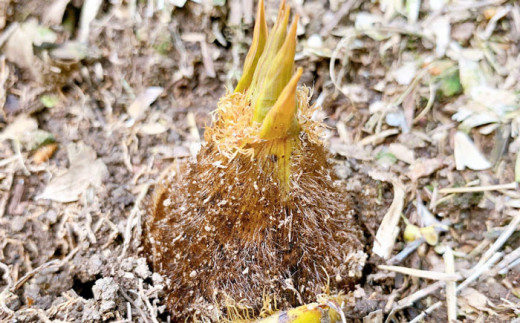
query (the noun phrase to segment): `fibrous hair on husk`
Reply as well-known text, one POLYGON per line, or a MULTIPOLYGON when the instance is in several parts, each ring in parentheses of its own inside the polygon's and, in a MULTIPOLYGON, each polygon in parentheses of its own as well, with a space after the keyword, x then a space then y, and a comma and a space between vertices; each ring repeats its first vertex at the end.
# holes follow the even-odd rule
POLYGON ((323 123, 311 120, 315 108, 309 106, 309 90, 304 88, 297 91, 297 120, 301 130, 294 136, 273 140, 263 140, 258 137, 258 125, 250 122, 253 111, 244 93, 230 93, 221 99, 213 116, 213 123, 205 132, 206 145, 202 147, 195 161, 187 165, 184 173, 172 176, 158 186, 150 203, 144 245, 154 270, 167 277, 167 306, 173 318, 179 320, 196 317, 200 319, 221 320, 227 315, 225 309, 229 299, 258 314, 262 306, 262 299, 266 294, 282 308, 312 301, 328 287, 333 292, 348 290, 359 277, 364 263, 363 236, 355 221, 355 215, 347 194, 343 188, 337 185, 320 137, 324 128, 323 123), (287 160, 290 173, 287 191, 282 187, 279 176, 280 158, 287 160))

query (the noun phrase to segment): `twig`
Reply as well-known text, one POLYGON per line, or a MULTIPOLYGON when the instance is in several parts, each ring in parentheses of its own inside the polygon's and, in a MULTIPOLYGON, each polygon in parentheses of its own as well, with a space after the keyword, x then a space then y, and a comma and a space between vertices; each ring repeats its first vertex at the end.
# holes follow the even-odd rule
POLYGON ((30 313, 35 314, 38 316, 39 320, 36 320, 39 322, 52 323, 52 322, 48 317, 44 311, 44 310, 37 308, 25 308, 16 313, 21 317, 25 316, 24 315, 23 313, 30 313))
POLYGON ((389 265, 395 265, 400 263, 401 262, 409 255, 418 248, 421 244, 425 242, 425 238, 419 238, 407 244, 403 250, 393 257, 387 261, 388 266, 389 265))
POLYGON ((139 295, 145 304, 148 309, 150 316, 150 317, 154 323, 159 323, 157 320, 157 311, 152 305, 149 300, 144 291, 143 284, 143 280, 139 278, 138 285, 139 291, 139 295))
POLYGON ((474 270, 472 274, 457 287, 457 292, 459 292, 463 289, 465 288, 479 277, 493 265, 502 257, 503 253, 499 251, 499 253, 494 254, 486 263, 479 267, 477 266, 474 270))
POLYGON ((458 193, 481 192, 489 191, 504 190, 512 189, 514 190, 518 188, 518 183, 514 182, 510 183, 497 185, 482 186, 468 187, 444 188, 439 190, 439 193, 444 194, 458 193))
MULTIPOLYGON (((447 306, 448 322, 453 323, 451 322, 456 322, 457 316, 457 308, 456 285, 456 281, 447 281, 445 289, 447 306)), ((455 273, 455 269, 454 258, 452 250, 449 246, 446 250, 443 256, 445 264, 445 271, 447 274, 451 274, 455 273)))
POLYGON ((13 284, 13 280, 11 275, 11 271, 9 267, 5 264, 1 262, 0 263, 0 268, 5 272, 2 276, 3 279, 7 282, 7 286, 0 292, 0 309, 1 309, 10 316, 14 315, 14 311, 7 307, 5 303, 5 299, 8 291, 12 288, 13 284))
POLYGON ((128 294, 121 289, 119 289, 119 291, 124 298, 137 309, 142 318, 145 323, 148 323, 149 321, 142 309, 132 300, 128 294))
POLYGON ((496 273, 504 274, 507 272, 501 272, 505 269, 513 262, 519 259, 520 259, 520 247, 519 247, 514 250, 505 256, 504 257, 501 262, 497 264, 493 270, 493 273, 497 274, 496 273))
POLYGON ((394 317, 397 312, 403 309, 413 305, 413 303, 429 295, 434 292, 446 283, 442 281, 438 281, 404 298, 397 302, 396 307, 392 309, 385 321, 387 323, 394 317))
POLYGON ((212 57, 211 58, 210 50, 206 42, 206 38, 204 40, 200 42, 201 49, 201 53, 203 58, 203 65, 205 69, 206 75, 211 78, 217 77, 216 76, 216 74, 212 57))
POLYGON ((392 105, 397 107, 398 106, 402 104, 405 99, 414 89, 419 83, 422 79, 428 73, 428 69, 427 68, 423 68, 414 78, 413 80, 405 90, 404 92, 400 94, 396 101, 394 101, 392 105))
MULTIPOLYGON (((486 254, 490 253, 492 254, 491 258, 484 263, 480 265, 475 266, 471 273, 460 285, 456 287, 456 293, 460 292, 479 277, 486 271, 488 270, 502 257, 503 253, 496 253, 495 245, 498 246, 497 242, 505 235, 503 233, 502 234, 486 253, 486 254), (495 250, 492 252, 489 250, 495 250)), ((396 312, 406 307, 411 306, 413 302, 427 295, 425 289, 415 293, 398 302, 398 306, 393 309, 386 321, 389 322, 396 312)), ((439 301, 428 308, 413 319, 410 323, 419 323, 425 316, 430 314, 443 304, 439 301)), ((434 291, 441 286, 440 283, 444 283, 440 281, 427 287, 430 293, 434 291)), ((519 215, 517 215, 510 224, 508 228, 511 226, 519 215)), ((505 242, 504 240, 500 246, 505 242)), ((508 231, 507 228, 504 232, 508 231)))
POLYGON ((146 183, 139 194, 129 215, 127 221, 125 232, 123 247, 120 257, 120 259, 124 258, 126 254, 128 248, 132 237, 132 228, 136 225, 135 220, 140 210, 140 206, 146 195, 151 185, 150 183, 146 183))
POLYGON ((378 268, 384 270, 392 271, 412 276, 417 277, 434 280, 447 281, 458 280, 463 279, 461 275, 457 273, 450 273, 440 272, 421 270, 405 267, 395 266, 379 265, 378 268))
POLYGON ((3 46, 7 39, 9 39, 9 38, 19 26, 20 25, 16 22, 10 24, 9 25, 3 32, 0 36, 0 47, 3 46))
MULTIPOLYGON (((2 194, 2 198, 0 198, 0 218, 1 220, 4 215, 7 207, 7 203, 9 199, 10 195, 11 194, 5 193, 7 194, 2 194)), ((10 191, 13 183, 14 181, 14 174, 15 172, 9 166, 8 170, 8 174, 4 182, 6 185, 5 187, 6 191, 10 191)))
MULTIPOLYGON (((346 48, 347 52, 350 51, 350 46, 353 41, 359 36, 357 32, 353 31, 352 33, 343 37, 338 43, 336 47, 332 53, 329 64, 329 72, 331 80, 336 89, 342 93, 352 102, 351 98, 349 97, 347 93, 343 92, 339 84, 341 76, 337 78, 335 74, 335 63, 341 49, 344 47, 346 48)), ((349 55, 344 55, 347 57, 349 55)), ((342 67, 345 68, 345 66, 342 67)))
POLYGON ((520 258, 518 259, 517 259, 511 263, 505 268, 498 272, 502 275, 505 274, 511 269, 519 265, 520 265, 520 258))
POLYGON ((18 159, 24 175, 28 176, 31 174, 30 173, 25 164, 21 151, 21 144, 17 139, 13 139, 15 140, 12 140, 15 153, 18 159))
POLYGON ((500 249, 507 240, 514 232, 517 228, 520 221, 520 211, 518 211, 515 217, 511 221, 505 230, 501 234, 493 244, 483 255, 477 265, 477 267, 481 265, 485 262, 494 254, 500 249))
POLYGON ((18 160, 18 156, 16 155, 14 156, 12 156, 8 158, 2 159, 4 160, 0 160, 0 167, 3 167, 9 164, 14 161, 18 160))
POLYGON ((435 101, 436 88, 433 82, 430 81, 429 86, 430 93, 427 104, 423 110, 413 119, 413 123, 415 123, 422 119, 429 112, 433 105, 435 101))
POLYGON ((35 275, 42 271, 42 270, 47 269, 53 267, 59 268, 64 264, 69 262, 72 257, 76 254, 80 247, 76 247, 64 258, 59 260, 57 259, 47 262, 32 270, 27 273, 22 277, 11 287, 11 291, 13 292, 18 289, 26 282, 35 275))
POLYGON ((366 137, 358 142, 359 147, 360 146, 364 146, 370 144, 372 144, 379 140, 399 133, 399 129, 388 129, 367 137, 366 137))
MULTIPOLYGON (((484 272, 490 268, 502 255, 502 253, 497 253, 486 263, 480 267, 476 266, 472 275, 471 275, 459 285, 456 289, 457 293, 465 288, 479 277, 484 272)), ((441 300, 432 305, 420 314, 413 319, 410 323, 417 323, 423 321, 424 317, 430 314, 442 305, 441 300)))

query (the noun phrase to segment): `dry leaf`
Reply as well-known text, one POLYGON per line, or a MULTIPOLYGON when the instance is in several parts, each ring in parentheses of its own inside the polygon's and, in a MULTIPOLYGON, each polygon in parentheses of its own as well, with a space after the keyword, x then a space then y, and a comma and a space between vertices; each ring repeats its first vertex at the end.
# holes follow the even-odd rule
POLYGON ((34 56, 32 39, 26 28, 20 24, 17 29, 13 32, 11 36, 6 43, 4 49, 4 53, 8 61, 10 61, 22 68, 30 68, 32 65, 34 56))
POLYGON ((38 129, 38 125, 36 120, 24 114, 20 115, 0 133, 0 141, 7 139, 16 140, 20 140, 29 133, 38 129))
POLYGON ((153 123, 149 123, 145 124, 140 127, 138 132, 141 134, 148 135, 155 135, 163 133, 167 131, 168 129, 167 127, 157 122, 153 123))
POLYGON ((72 61, 76 62, 81 60, 85 58, 93 52, 86 44, 75 41, 66 41, 54 49, 50 51, 50 55, 53 59, 57 60, 68 61, 72 61))
POLYGON ((40 77, 35 66, 35 59, 33 47, 33 44, 39 46, 45 43, 53 43, 57 37, 56 33, 47 28, 40 26, 35 19, 31 19, 26 22, 19 24, 15 31, 11 34, 4 47, 4 53, 7 59, 22 68, 29 70, 34 77, 40 77))
POLYGON ((405 193, 404 186, 395 180, 393 184, 394 190, 394 197, 393 201, 384 217, 376 235, 373 248, 373 252, 384 259, 388 259, 391 254, 399 231, 398 224, 404 205, 405 193))
POLYGON ((393 143, 389 145, 389 151, 398 159, 409 164, 413 163, 415 159, 414 156, 414 151, 405 146, 405 145, 397 143, 393 143))
POLYGON ((428 176, 443 166, 443 161, 441 158, 437 158, 427 159, 419 158, 410 166, 410 170, 406 175, 413 181, 415 181, 421 177, 428 176))
POLYGON ((470 314, 468 313, 473 313, 477 310, 486 311, 490 313, 495 313, 490 307, 494 306, 485 295, 481 293, 475 289, 471 288, 464 288, 460 293, 458 300, 460 305, 460 309, 464 312, 470 314))
POLYGON ((482 170, 490 168, 492 165, 483 155, 475 145, 468 135, 460 131, 457 131, 454 137, 454 152, 456 167, 457 170, 463 170, 467 167, 474 170, 482 170))
POLYGON ((337 140, 331 140, 331 146, 330 148, 332 152, 348 158, 352 158, 364 161, 368 161, 373 160, 372 152, 369 147, 365 147, 357 145, 351 144, 344 144, 337 140))
POLYGON ((486 80, 484 75, 480 68, 478 62, 471 60, 465 58, 461 56, 459 60, 459 72, 460 82, 466 94, 471 94, 472 90, 477 87, 486 85, 486 80))
POLYGON ((416 63, 414 62, 407 62, 397 69, 392 72, 392 75, 396 82, 401 85, 409 85, 417 74, 417 70, 416 63))
POLYGON ((159 87, 149 87, 143 92, 137 96, 137 97, 127 109, 128 114, 135 120, 139 119, 143 114, 148 107, 156 100, 163 91, 163 88, 159 87))
POLYGON ((91 185, 97 187, 101 186, 103 179, 109 174, 106 166, 101 160, 96 158, 96 153, 91 147, 87 146, 81 142, 76 144, 69 144, 67 147, 68 156, 70 163, 69 169, 64 173, 51 179, 44 191, 35 199, 48 199, 64 203, 76 201, 80 198, 81 194, 91 185))

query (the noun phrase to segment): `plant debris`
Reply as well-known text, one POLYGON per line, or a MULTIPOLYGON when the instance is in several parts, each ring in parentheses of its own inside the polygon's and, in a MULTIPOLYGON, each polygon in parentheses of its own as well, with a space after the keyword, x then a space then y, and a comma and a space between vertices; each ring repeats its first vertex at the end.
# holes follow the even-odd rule
MULTIPOLYGON (((348 199, 331 198, 331 202, 349 205, 362 236, 363 276, 341 300, 332 301, 335 277, 330 276, 331 288, 307 294, 301 303, 294 296, 260 310, 261 317, 291 313, 343 312, 345 321, 445 322, 455 317, 460 321, 513 321, 520 315, 519 298, 520 239, 518 232, 520 166, 520 66, 518 42, 520 38, 520 6, 514 1, 429 0, 329 1, 290 2, 299 17, 294 65, 303 68, 299 83, 311 87, 299 100, 321 108, 308 110, 308 125, 322 119, 326 127, 320 127, 335 188, 347 191, 348 199), (409 274, 442 273, 448 280, 438 281, 409 274), (380 269, 379 265, 408 268, 399 272, 380 269)), ((147 213, 142 203, 153 186, 186 173, 183 167, 207 146, 217 101, 237 85, 254 35, 254 1, 66 1, 9 0, 0 3, 0 269, 0 321, 107 321, 166 322, 174 320, 166 307, 170 280, 152 269, 142 255, 142 226, 147 213), (85 160, 68 160, 69 148, 81 146, 85 160), (150 88, 162 88, 134 107, 130 106, 150 88), (50 192, 50 199, 39 197, 50 192)), ((298 281, 283 281, 283 288, 272 288, 282 295, 297 295, 298 281)), ((266 3, 265 20, 270 27, 275 21, 277 2, 266 3)), ((235 313, 241 308, 240 297, 232 295, 236 302, 229 301, 226 311, 235 313)), ((219 138, 247 135, 230 131, 219 138)), ((211 167, 226 167, 225 159, 211 167)), ((254 321, 254 312, 241 313, 254 321)), ((325 271, 318 269, 316 276, 325 277, 325 271)), ((320 252, 338 255, 325 247, 320 252)))

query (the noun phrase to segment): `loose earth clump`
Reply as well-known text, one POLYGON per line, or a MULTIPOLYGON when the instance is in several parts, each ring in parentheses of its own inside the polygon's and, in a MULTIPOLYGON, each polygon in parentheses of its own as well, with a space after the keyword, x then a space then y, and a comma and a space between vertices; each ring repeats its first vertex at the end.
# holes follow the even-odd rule
POLYGON ((309 106, 309 89, 296 87, 302 72, 300 68, 292 77, 297 17, 286 35, 290 8, 282 3, 277 21, 267 40, 262 5, 260 2, 254 40, 245 65, 243 77, 234 93, 229 93, 220 100, 212 124, 205 132, 206 145, 202 148, 195 162, 178 166, 177 172, 159 184, 150 203, 144 245, 153 269, 167 277, 167 305, 173 317, 178 319, 190 317, 220 319, 226 316, 225 308, 230 305, 258 314, 267 299, 281 308, 315 301, 318 294, 348 291, 360 277, 366 259, 363 234, 357 224, 353 204, 343 186, 336 185, 335 176, 327 160, 328 155, 321 141, 323 124, 311 119, 316 108, 309 106))

